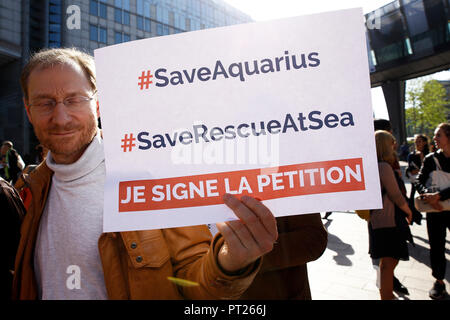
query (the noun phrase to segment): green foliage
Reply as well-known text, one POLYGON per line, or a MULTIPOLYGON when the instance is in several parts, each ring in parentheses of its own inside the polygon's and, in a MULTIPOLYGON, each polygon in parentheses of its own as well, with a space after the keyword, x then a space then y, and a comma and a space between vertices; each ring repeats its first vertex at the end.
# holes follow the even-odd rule
POLYGON ((434 131, 438 124, 443 122, 447 122, 447 110, 446 105, 449 103, 446 98, 446 89, 436 80, 413 80, 410 86, 406 93, 406 108, 405 113, 407 136, 414 136, 414 134, 425 134, 432 139, 434 131))

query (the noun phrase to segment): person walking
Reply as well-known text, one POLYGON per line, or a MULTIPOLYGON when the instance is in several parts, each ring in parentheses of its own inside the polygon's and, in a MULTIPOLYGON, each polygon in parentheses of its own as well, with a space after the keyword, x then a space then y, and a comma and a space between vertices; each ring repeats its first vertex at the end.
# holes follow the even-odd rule
POLYGON ((432 272, 432 276, 436 279, 429 293, 430 298, 435 299, 444 299, 447 295, 444 281, 446 270, 446 259, 445 255, 446 233, 450 226, 450 211, 444 210, 440 202, 445 200, 450 199, 450 188, 436 191, 428 189, 427 183, 433 171, 440 170, 450 174, 450 124, 446 123, 441 123, 436 128, 434 134, 434 140, 437 147, 437 151, 431 153, 426 156, 417 177, 417 189, 425 201, 439 212, 426 212, 427 230, 430 248, 430 259, 432 272))
POLYGON ((372 259, 380 259, 379 265, 380 275, 380 296, 382 300, 389 300, 394 299, 393 290, 393 282, 394 270, 400 260, 409 260, 409 255, 407 241, 412 239, 408 224, 411 223, 412 213, 405 198, 400 189, 400 183, 394 169, 396 159, 394 145, 395 147, 395 139, 388 131, 380 130, 375 132, 376 147, 381 188, 383 205, 383 209, 371 210, 370 219, 368 223, 369 235, 369 252, 372 259))

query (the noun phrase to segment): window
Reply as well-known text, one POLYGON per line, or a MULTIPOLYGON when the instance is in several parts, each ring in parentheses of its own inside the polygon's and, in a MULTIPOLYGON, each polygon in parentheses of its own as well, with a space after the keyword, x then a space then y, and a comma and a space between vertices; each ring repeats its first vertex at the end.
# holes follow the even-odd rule
POLYGON ((90 40, 99 42, 107 44, 107 29, 102 27, 99 27, 95 25, 90 25, 89 34, 90 40))
POLYGON ((156 20, 163 23, 168 24, 169 22, 169 11, 167 8, 159 6, 159 7, 156 8, 156 20))
POLYGON ((118 23, 122 23, 122 10, 117 8, 114 8, 114 21, 118 23))
POLYGON ((50 33, 49 36, 49 41, 54 42, 58 42, 62 39, 60 39, 60 34, 56 33, 50 33))
POLYGON ((122 0, 122 8, 125 10, 130 11, 130 0, 122 0))
POLYGON ((182 31, 186 30, 186 19, 184 15, 183 14, 175 13, 174 18, 175 22, 174 24, 175 28, 181 29, 182 31))
POLYGON ((115 44, 121 43, 122 41, 122 33, 120 32, 115 32, 114 38, 115 40, 115 44))
POLYGON ((125 11, 123 11, 123 24, 126 25, 130 25, 130 16, 129 12, 125 11))
MULTIPOLYGON (((130 1, 128 0, 114 0, 114 4, 116 8, 114 8, 114 18, 115 22, 127 25, 130 25, 130 1)), ((137 6, 139 6, 138 3, 137 6)))
POLYGON ((169 24, 176 26, 174 27, 178 27, 178 24, 176 20, 175 20, 176 18, 175 13, 173 11, 169 11, 168 14, 168 23, 171 23, 169 24))
POLYGON ((98 16, 105 19, 107 18, 107 6, 105 2, 105 1, 100 0, 101 2, 94 0, 90 0, 89 7, 89 12, 91 15, 98 16))
POLYGON ((163 8, 162 13, 162 22, 164 22, 166 24, 170 23, 169 22, 169 11, 165 8, 163 8))
POLYGON ((198 16, 200 16, 201 15, 200 2, 199 0, 193 0, 194 14, 198 16))
POLYGON ((150 19, 150 1, 148 0, 138 0, 136 1, 137 23, 137 28, 149 32, 151 31, 151 23, 149 17, 150 19))
POLYGON ((212 6, 211 5, 207 5, 207 18, 209 19, 213 19, 214 17, 214 10, 212 6))
POLYGON ((98 41, 98 27, 94 25, 90 25, 90 40, 94 41, 98 41))
POLYGON ((137 25, 137 29, 142 30, 144 30, 144 26, 143 17, 139 16, 137 16, 136 19, 137 25))
POLYGON ((98 1, 91 0, 90 3, 89 12, 91 15, 98 16, 98 1))
POLYGON ((157 23, 157 35, 159 36, 163 35, 163 25, 161 23, 157 23))
POLYGON ((106 4, 102 3, 100 3, 99 6, 100 12, 99 16, 105 19, 107 19, 107 8, 106 4))
POLYGON ((53 48, 61 46, 61 26, 62 18, 61 14, 62 10, 61 2, 56 0, 51 0, 48 2, 49 6, 49 24, 48 37, 49 41, 48 42, 48 46, 53 48))
POLYGON ((107 41, 107 29, 105 28, 100 27, 99 30, 99 42, 105 43, 106 45, 107 41))
POLYGON ((151 20, 147 18, 145 18, 145 31, 150 32, 151 32, 151 20))
POLYGON ((61 16, 57 14, 50 14, 49 18, 49 22, 52 23, 61 23, 61 16))
POLYGON ((116 31, 114 36, 115 40, 115 44, 116 44, 129 41, 131 40, 130 35, 125 33, 119 32, 116 31))
MULTIPOLYGON (((150 7, 150 3, 147 1, 145 1, 144 4, 144 16, 149 18, 151 17, 150 12, 151 12, 150 7)), ((155 12, 156 10, 156 5, 154 6, 155 8, 155 12)))
POLYGON ((161 7, 156 6, 155 8, 156 16, 156 20, 158 21, 162 21, 162 11, 161 7))
POLYGON ((61 31, 61 25, 59 24, 50 24, 49 27, 49 31, 55 33, 60 33, 61 31))
POLYGON ((185 20, 186 30, 189 31, 191 30, 191 19, 187 18, 185 20))
POLYGON ((144 0, 137 0, 136 3, 136 11, 138 15, 144 15, 144 0))

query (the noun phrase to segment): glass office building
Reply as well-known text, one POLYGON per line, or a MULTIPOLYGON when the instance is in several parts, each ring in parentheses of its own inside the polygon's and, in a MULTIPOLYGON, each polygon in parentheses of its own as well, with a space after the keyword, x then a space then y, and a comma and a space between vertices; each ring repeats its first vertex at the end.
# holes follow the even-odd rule
POLYGON ((71 46, 82 47, 92 50, 100 47, 143 38, 162 36, 184 32, 243 23, 253 21, 249 16, 232 7, 222 0, 84 0, 81 7, 87 11, 81 13, 89 18, 82 22, 83 33, 67 32, 63 40, 63 46, 71 46))
POLYGON ((28 121, 23 105, 19 80, 21 71, 30 54, 46 47, 77 47, 92 54, 96 48, 133 40, 243 23, 253 21, 249 16, 232 7, 222 0, 19 0, 0 0, 0 140, 10 140, 14 142, 14 147, 24 156, 27 163, 34 160, 34 148, 38 142, 28 121))
POLYGON ((448 50, 450 42, 450 0, 396 0, 366 15, 366 20, 378 18, 378 28, 375 23, 372 28, 367 28, 367 35, 369 55, 369 63, 371 68, 371 72, 378 72, 396 66, 425 58, 429 56, 437 55, 448 50))
POLYGON ((405 81, 444 70, 448 70, 450 66, 450 0, 396 0, 366 15, 366 19, 369 23, 366 34, 369 60, 371 83, 372 87, 381 86, 384 94, 390 120, 399 145, 406 141, 405 113, 404 109, 406 88, 405 81))
POLYGON ((108 45, 139 39, 165 35, 248 22, 252 21, 250 17, 227 4, 221 0, 82 0, 78 1, 48 0, 48 47, 74 46, 90 50, 108 45), (64 11, 72 5, 78 6, 82 17, 80 28, 65 29, 64 18, 68 19, 71 14, 64 11))

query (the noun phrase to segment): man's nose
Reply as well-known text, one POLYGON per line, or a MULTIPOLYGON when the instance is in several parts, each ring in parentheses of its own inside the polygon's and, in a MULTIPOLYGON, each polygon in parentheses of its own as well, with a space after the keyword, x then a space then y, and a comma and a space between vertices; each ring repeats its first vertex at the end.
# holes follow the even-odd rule
POLYGON ((68 111, 66 107, 62 101, 57 101, 52 113, 52 119, 54 123, 61 125, 63 125, 71 121, 71 116, 68 111))

